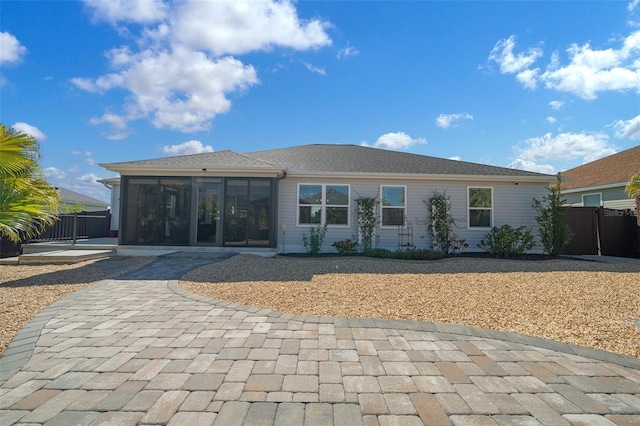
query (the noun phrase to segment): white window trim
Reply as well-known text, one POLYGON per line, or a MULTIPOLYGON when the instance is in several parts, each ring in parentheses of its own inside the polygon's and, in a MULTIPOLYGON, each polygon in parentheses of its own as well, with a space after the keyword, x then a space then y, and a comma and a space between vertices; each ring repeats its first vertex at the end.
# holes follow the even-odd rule
POLYGON ((597 192, 593 193, 590 193, 582 194, 581 197, 582 206, 584 207, 585 206, 584 201, 584 197, 586 196, 599 195, 600 199, 600 203, 599 206, 602 207, 603 205, 603 197, 602 192, 597 192))
POLYGON ((327 224, 328 228, 350 228, 351 212, 351 189, 350 184, 338 183, 328 183, 326 184, 320 183, 301 182, 297 184, 296 201, 296 227, 323 226, 326 222, 326 207, 347 207, 347 225, 331 224, 327 224), (348 188, 347 205, 342 205, 326 204, 326 186, 345 186, 348 188), (322 195, 321 204, 300 204, 300 186, 321 186, 322 195), (300 206, 321 206, 321 222, 318 224, 308 223, 310 224, 300 224, 300 206))
POLYGON ((495 191, 493 187, 489 186, 477 186, 467 186, 467 200, 466 204, 467 212, 467 230, 486 230, 491 229, 494 225, 494 195, 495 191), (483 207, 471 207, 469 195, 470 189, 491 189, 491 208, 483 207), (471 209, 478 210, 490 210, 490 227, 470 226, 470 216, 469 212, 471 209))
POLYGON ((405 227, 407 223, 407 185, 380 185, 379 191, 380 197, 380 229, 397 229, 399 225, 383 225, 383 209, 388 208, 404 208, 403 223, 402 227, 405 227), (385 187, 404 188, 404 204, 402 207, 398 206, 391 206, 385 207, 383 204, 383 193, 382 189, 385 187))

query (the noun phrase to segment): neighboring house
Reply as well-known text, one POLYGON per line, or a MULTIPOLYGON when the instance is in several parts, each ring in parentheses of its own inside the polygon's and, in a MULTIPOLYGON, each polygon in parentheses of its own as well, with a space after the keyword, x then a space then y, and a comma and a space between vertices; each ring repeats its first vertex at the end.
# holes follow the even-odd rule
POLYGON ((120 198, 120 177, 104 179, 98 181, 111 190, 110 204, 111 208, 110 231, 118 231, 119 227, 120 198))
POLYGON ((471 250, 477 250, 477 244, 492 227, 504 225, 535 227, 532 199, 547 196, 549 184, 556 180, 554 176, 512 169, 352 145, 306 145, 241 154, 230 150, 217 152, 100 165, 121 174, 119 244, 157 246, 192 245, 234 247, 261 247, 280 252, 304 252, 303 234, 309 235, 310 228, 322 224, 329 225, 322 251, 332 253, 331 243, 358 236, 354 198, 378 196, 381 201, 378 212, 382 222, 376 231, 378 247, 393 249, 398 247, 399 232, 410 220, 413 224, 413 244, 419 248, 431 247, 425 227, 418 224, 428 216, 425 201, 436 191, 445 191, 449 197, 453 216, 460 220, 458 235, 469 242, 471 250))
POLYGON ((635 147, 563 172, 564 181, 562 193, 568 205, 589 207, 598 206, 614 209, 635 209, 635 200, 628 198, 625 192, 625 186, 633 174, 640 173, 640 145, 635 147))
POLYGON ((103 211, 109 209, 109 204, 100 200, 78 193, 62 187, 56 187, 56 189, 60 195, 60 201, 63 213, 67 209, 85 211, 89 212, 94 211, 103 211))

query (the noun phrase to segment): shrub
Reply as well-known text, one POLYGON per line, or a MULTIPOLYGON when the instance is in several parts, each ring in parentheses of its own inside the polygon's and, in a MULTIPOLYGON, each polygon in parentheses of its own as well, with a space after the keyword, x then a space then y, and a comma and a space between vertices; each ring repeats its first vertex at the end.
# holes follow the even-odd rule
POLYGON ((506 224, 499 227, 493 227, 480 242, 477 246, 494 255, 511 256, 521 255, 535 246, 535 241, 531 231, 525 226, 514 228, 506 224))
POLYGON ((553 256, 559 255, 567 244, 571 241, 572 235, 564 216, 566 208, 562 206, 566 202, 561 195, 563 178, 561 174, 558 174, 556 184, 548 188, 548 195, 543 197, 542 201, 533 198, 533 207, 537 213, 535 219, 538 225, 538 231, 542 247, 544 252, 553 256))
POLYGON ((380 258, 392 258, 392 254, 394 253, 387 249, 381 248, 373 248, 364 251, 364 255, 371 257, 380 258))
POLYGON ((358 243, 355 241, 348 238, 340 241, 335 241, 332 245, 332 247, 335 247, 338 252, 338 254, 343 255, 348 255, 356 253, 358 243))
POLYGON ((310 228, 310 237, 303 233, 303 244, 309 255, 316 255, 320 253, 321 249, 326 234, 327 228, 326 224, 322 226, 320 225, 310 228))
POLYGON ((383 258, 407 260, 438 260, 444 258, 445 254, 439 251, 420 249, 418 249, 392 251, 385 249, 377 248, 375 249, 367 250, 364 254, 370 257, 383 258))

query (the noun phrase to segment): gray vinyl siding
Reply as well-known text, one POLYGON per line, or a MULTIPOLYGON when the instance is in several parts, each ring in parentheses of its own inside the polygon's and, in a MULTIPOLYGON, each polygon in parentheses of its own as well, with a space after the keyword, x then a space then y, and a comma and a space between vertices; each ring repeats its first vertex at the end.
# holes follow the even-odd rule
POLYGON ((110 230, 119 230, 120 205, 120 190, 121 184, 112 184, 111 197, 111 202, 110 207, 111 217, 110 230))
MULTIPOLYGON (((489 229, 468 229, 467 224, 467 187, 472 186, 493 187, 493 226, 499 226, 505 224, 516 226, 524 225, 535 230, 534 212, 531 206, 534 197, 540 199, 547 194, 546 184, 492 182, 472 183, 453 181, 414 181, 404 182, 396 180, 315 179, 289 177, 279 182, 278 215, 278 252, 305 252, 302 240, 303 234, 309 235, 310 225, 297 226, 297 192, 299 183, 328 184, 349 184, 351 201, 349 227, 329 227, 321 251, 329 254, 336 252, 331 243, 348 238, 357 238, 357 225, 354 199, 360 196, 379 196, 380 185, 406 185, 406 217, 413 225, 413 244, 418 248, 430 248, 431 244, 424 222, 427 216, 427 208, 425 202, 434 191, 444 191, 449 196, 453 215, 459 222, 455 232, 469 243, 468 251, 478 251, 477 244, 489 229)), ((398 227, 377 227, 377 247, 393 250, 398 249, 398 227)))
POLYGON ((571 206, 578 207, 583 206, 582 195, 601 193, 602 197, 603 207, 614 209, 635 209, 635 200, 627 198, 625 193, 624 186, 620 186, 620 187, 582 191, 574 193, 563 194, 564 199, 566 200, 566 204, 571 206))

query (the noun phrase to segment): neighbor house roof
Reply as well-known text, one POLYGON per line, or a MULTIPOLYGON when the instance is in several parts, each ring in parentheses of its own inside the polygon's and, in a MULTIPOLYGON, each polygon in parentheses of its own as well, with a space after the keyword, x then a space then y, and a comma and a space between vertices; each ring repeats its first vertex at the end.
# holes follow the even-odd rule
POLYGON ((233 151, 224 151, 121 163, 101 164, 105 168, 125 174, 129 171, 141 172, 154 170, 209 171, 251 170, 255 172, 272 172, 278 170, 282 173, 294 175, 369 175, 426 176, 467 177, 471 175, 480 177, 529 179, 541 181, 551 181, 550 176, 538 173, 474 163, 353 145, 333 145, 314 144, 285 148, 251 152, 240 154, 233 151))
POLYGON ((66 204, 70 204, 72 205, 77 204, 89 207, 89 206, 102 207, 106 209, 109 207, 109 204, 101 200, 90 197, 62 187, 56 187, 56 189, 60 195, 60 202, 66 204))
POLYGON ((562 173, 565 179, 563 186, 565 190, 574 190, 580 188, 587 188, 618 184, 626 184, 631 176, 640 172, 640 145, 635 147, 563 172, 562 173))

